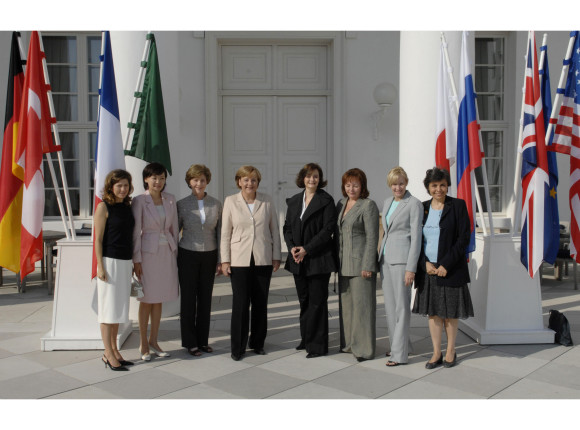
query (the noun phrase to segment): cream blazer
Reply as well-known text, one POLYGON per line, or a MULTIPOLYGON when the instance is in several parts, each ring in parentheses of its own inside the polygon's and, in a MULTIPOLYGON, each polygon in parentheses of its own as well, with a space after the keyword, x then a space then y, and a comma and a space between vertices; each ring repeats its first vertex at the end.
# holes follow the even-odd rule
POLYGON ((258 192, 255 199, 254 214, 250 213, 249 209, 241 193, 239 193, 226 197, 223 208, 220 253, 222 262, 229 262, 234 267, 249 267, 252 254, 256 265, 272 265, 273 260, 281 260, 281 246, 277 212, 269 196, 258 192))

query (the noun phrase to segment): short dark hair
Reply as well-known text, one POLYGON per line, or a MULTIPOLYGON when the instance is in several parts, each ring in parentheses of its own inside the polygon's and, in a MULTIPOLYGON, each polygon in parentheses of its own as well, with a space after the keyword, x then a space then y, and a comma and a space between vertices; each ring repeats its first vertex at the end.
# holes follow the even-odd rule
MULTIPOLYGON (((148 178, 155 175, 158 176, 164 174, 166 180, 167 178, 167 169, 160 163, 156 162, 152 162, 145 167, 142 172, 144 189, 148 191, 148 184, 144 181, 148 178)), ((164 186, 163 190, 166 187, 164 186)))
POLYGON ((446 180, 448 186, 451 186, 451 178, 449 172, 445 169, 437 167, 432 167, 434 168, 426 170, 426 175, 423 181, 423 183, 427 191, 429 191, 429 184, 432 182, 438 182, 444 180, 446 180))
POLYGON ((315 170, 317 170, 319 174, 319 180, 318 189, 323 188, 327 185, 327 181, 324 180, 322 168, 316 163, 308 163, 304 165, 298 173, 295 181, 296 185, 300 188, 305 188, 304 180, 306 176, 310 174, 315 170))
POLYGON ((361 191, 360 198, 366 198, 370 195, 367 185, 367 179, 365 173, 361 169, 353 168, 348 170, 344 173, 342 177, 342 181, 341 190, 344 197, 347 197, 347 194, 345 190, 345 186, 348 181, 353 178, 359 181, 361 185, 361 191))

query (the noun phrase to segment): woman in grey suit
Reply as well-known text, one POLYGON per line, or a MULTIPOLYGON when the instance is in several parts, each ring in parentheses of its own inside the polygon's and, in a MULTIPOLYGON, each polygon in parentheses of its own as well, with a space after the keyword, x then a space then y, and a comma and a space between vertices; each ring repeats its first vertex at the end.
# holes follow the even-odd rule
POLYGON ((181 302, 180 321, 182 346, 193 356, 201 356, 202 352, 211 353, 213 349, 209 344, 209 338, 212 294, 215 275, 220 273, 219 253, 222 207, 221 202, 208 194, 204 191, 211 180, 211 170, 204 165, 191 165, 185 174, 185 181, 192 191, 191 195, 177 201, 178 223, 182 236, 179 243, 178 256, 179 281, 181 290, 181 302))
POLYGON ((414 280, 418 260, 421 248, 423 208, 421 202, 407 191, 408 176, 402 167, 395 167, 388 173, 387 182, 392 191, 393 195, 385 200, 381 217, 384 233, 379 250, 379 259, 385 308, 391 349, 391 356, 386 365, 390 367, 407 363, 411 346, 409 338, 411 287, 414 280))
POLYGON ((364 172, 357 168, 346 171, 342 178, 342 191, 344 198, 337 205, 338 220, 337 225, 338 252, 340 265, 339 274, 341 331, 344 335, 344 346, 341 339, 341 352, 351 352, 359 362, 374 358, 376 342, 376 290, 377 254, 379 223, 379 213, 376 203, 368 198, 367 180, 364 172))

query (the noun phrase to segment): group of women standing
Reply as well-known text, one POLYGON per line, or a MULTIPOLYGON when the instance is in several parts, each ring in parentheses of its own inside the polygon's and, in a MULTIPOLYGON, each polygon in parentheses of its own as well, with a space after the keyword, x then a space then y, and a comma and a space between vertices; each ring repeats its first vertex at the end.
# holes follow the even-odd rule
MULTIPOLYGON (((387 366, 406 364, 411 350, 409 335, 412 283, 417 289, 412 311, 429 317, 429 327, 433 344, 433 355, 425 367, 452 366, 456 363, 455 343, 458 319, 474 315, 467 285, 469 277, 465 252, 471 236, 465 202, 446 196, 451 177, 447 171, 436 168, 428 170, 424 184, 432 199, 422 203, 406 190, 409 178, 400 166, 389 171, 387 180, 393 194, 385 201, 381 218, 376 203, 369 198, 366 175, 361 169, 351 169, 343 174, 341 188, 343 197, 336 206, 332 197, 323 189, 326 185, 321 167, 309 162, 297 174, 296 185, 304 190, 288 199, 283 235, 289 252, 284 268, 293 274, 300 306, 300 342, 295 349, 306 351, 308 359, 328 354, 328 291, 331 272, 339 272, 340 352, 351 353, 359 362, 374 358, 376 343, 376 291, 377 271, 381 273, 391 349, 387 366), (445 360, 440 350, 443 328, 448 340, 445 360), (383 227, 384 235, 377 252, 380 222, 383 227)), ((185 179, 193 194, 179 201, 164 191, 167 172, 160 163, 151 163, 142 171, 146 193, 131 200, 131 176, 123 170, 112 171, 106 178, 103 202, 95 210, 95 240, 99 301, 99 319, 105 350, 103 362, 113 370, 126 370, 132 363, 123 359, 116 346, 118 324, 127 321, 132 259, 135 274, 143 284, 144 296, 139 301, 140 352, 143 360, 151 360, 151 352, 161 357, 170 356, 157 343, 163 302, 176 300, 180 287, 181 309, 180 316, 182 345, 194 357, 213 352, 208 339, 214 278, 221 273, 231 278, 233 298, 231 322, 231 358, 236 361, 243 358, 248 348, 263 356, 267 327, 267 305, 271 276, 281 265, 281 248, 276 209, 270 197, 257 191, 261 180, 261 173, 254 166, 243 166, 236 172, 235 183, 241 192, 227 197, 223 205, 204 191, 212 175, 205 165, 193 165, 188 169, 185 179)))

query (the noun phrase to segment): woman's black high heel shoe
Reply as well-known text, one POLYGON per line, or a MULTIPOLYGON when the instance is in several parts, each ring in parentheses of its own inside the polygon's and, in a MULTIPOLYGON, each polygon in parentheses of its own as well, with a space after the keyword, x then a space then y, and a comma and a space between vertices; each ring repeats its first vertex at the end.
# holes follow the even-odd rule
POLYGON ((438 360, 434 362, 428 362, 425 364, 425 368, 430 370, 435 368, 439 366, 443 363, 443 359, 442 352, 438 360))
POLYGON ((128 371, 128 369, 122 365, 116 367, 112 366, 108 360, 104 355, 102 358, 102 360, 105 364, 105 368, 108 366, 111 370, 116 371, 128 371))

